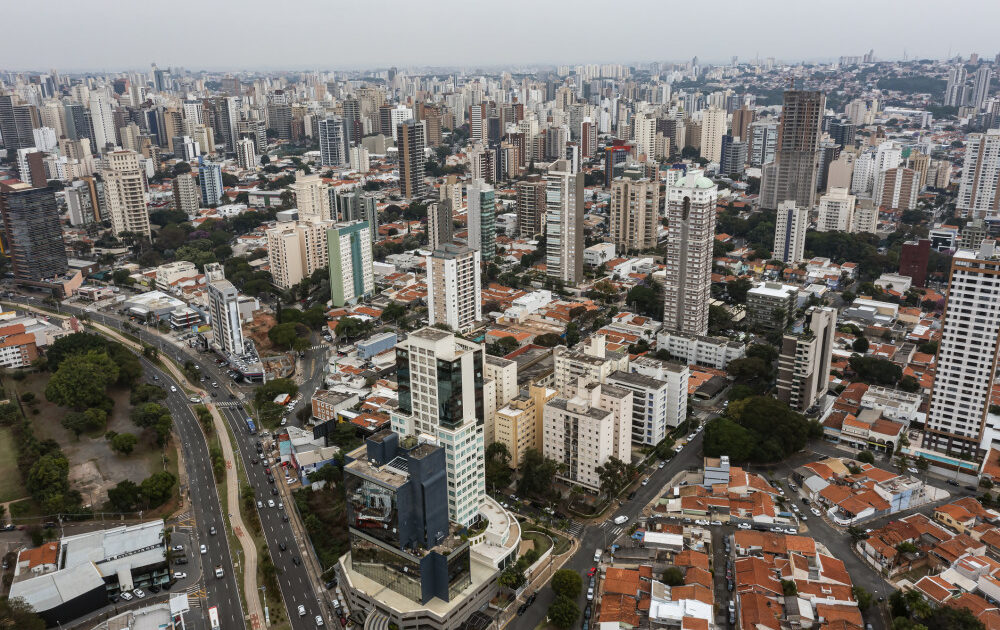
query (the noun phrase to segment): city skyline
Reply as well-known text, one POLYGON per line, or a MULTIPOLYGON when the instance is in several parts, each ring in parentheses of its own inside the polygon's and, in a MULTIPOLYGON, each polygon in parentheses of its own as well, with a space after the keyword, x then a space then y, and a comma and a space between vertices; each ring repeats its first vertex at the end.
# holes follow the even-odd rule
MULTIPOLYGON (((591 38, 552 38, 547 35, 555 19, 563 29, 593 32, 600 43, 599 16, 608 6, 595 2, 555 3, 544 7, 521 1, 506 4, 503 13, 449 0, 435 4, 435 11, 411 10, 401 3, 390 3, 389 10, 397 19, 388 20, 379 49, 370 48, 378 34, 364 28, 330 29, 331 24, 364 24, 369 15, 364 5, 334 7, 313 0, 295 5, 302 19, 290 20, 296 36, 284 39, 280 48, 211 45, 192 35, 187 45, 175 45, 167 56, 161 50, 147 51, 150 42, 164 36, 176 44, 184 29, 204 33, 184 21, 189 14, 172 7, 147 7, 143 24, 119 17, 117 5, 107 0, 96 0, 85 14, 57 12, 47 21, 49 46, 39 46, 37 29, 10 29, 0 50, 8 68, 38 71, 54 67, 65 72, 113 72, 141 69, 150 63, 209 71, 324 69, 367 69, 393 66, 460 68, 578 63, 642 63, 652 61, 682 61, 698 55, 706 63, 728 63, 735 54, 740 61, 770 57, 792 63, 830 61, 842 55, 860 55, 872 48, 880 59, 924 58, 943 59, 975 52, 992 58, 997 44, 991 25, 1000 19, 1000 6, 960 0, 942 14, 929 2, 921 2, 902 13, 889 6, 852 1, 841 7, 839 15, 857 14, 869 23, 889 22, 894 26, 875 34, 864 30, 838 32, 836 38, 816 37, 815 28, 796 28, 812 22, 820 29, 830 13, 782 0, 768 0, 741 16, 741 28, 726 30, 724 41, 705 42, 702 30, 680 28, 683 14, 674 7, 648 2, 630 9, 630 14, 644 13, 643 19, 634 21, 628 38, 616 38, 615 54, 596 53, 591 38), (488 23, 495 33, 517 33, 519 46, 482 46, 482 29, 453 29, 445 36, 433 36, 433 27, 451 15, 469 24, 488 23), (78 45, 84 31, 115 33, 88 49, 78 45), (782 37, 762 41, 758 38, 763 29, 782 29, 782 37), (947 31, 961 36, 941 37, 947 31), (977 20, 963 19, 975 13, 977 20), (143 63, 130 61, 142 56, 143 63)), ((198 7, 198 15, 207 25, 232 21, 235 4, 221 3, 198 7)), ((12 23, 29 22, 36 17, 34 9, 25 4, 6 7, 5 16, 12 23)), ((272 6, 258 0, 240 3, 240 14, 270 11, 272 6)), ((718 15, 728 15, 726 5, 719 7, 718 15)), ((739 4, 725 3, 735 11, 739 4)))

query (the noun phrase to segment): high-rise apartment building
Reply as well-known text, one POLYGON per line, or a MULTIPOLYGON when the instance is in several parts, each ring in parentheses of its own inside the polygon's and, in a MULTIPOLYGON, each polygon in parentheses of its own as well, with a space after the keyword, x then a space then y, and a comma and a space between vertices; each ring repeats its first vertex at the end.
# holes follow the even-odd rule
POLYGON ((454 227, 451 198, 446 198, 435 202, 430 202, 427 207, 428 219, 427 227, 428 243, 429 248, 433 251, 445 244, 453 242, 454 234, 454 227))
POLYGON ((756 167, 762 167, 773 162, 777 145, 778 129, 778 123, 772 120, 762 120, 751 123, 748 128, 749 140, 749 165, 756 167))
POLYGON ((464 525, 474 522, 485 496, 485 471, 483 429, 484 422, 483 383, 484 375, 482 346, 436 328, 426 327, 416 331, 396 346, 397 386, 398 408, 390 414, 392 430, 404 436, 428 435, 445 449, 448 493, 447 503, 449 520, 464 525))
POLYGON ((213 162, 201 161, 198 171, 203 206, 211 206, 218 205, 223 197, 224 191, 222 176, 221 165, 213 162))
MULTIPOLYGON (((722 139, 726 134, 728 126, 726 110, 714 107, 710 107, 702 112, 702 127, 701 156, 713 163, 720 163, 722 158, 722 139)), ((729 171, 724 171, 727 175, 729 171)))
POLYGON ((964 64, 958 64, 949 71, 944 97, 944 106, 960 107, 965 105, 966 89, 967 71, 964 64))
POLYGON ((467 240, 469 247, 479 250, 483 261, 492 262, 496 254, 495 239, 496 241, 495 211, 496 201, 493 187, 481 180, 473 180, 467 187, 467 231, 468 235, 467 240))
POLYGON ((876 205, 888 210, 913 210, 916 206, 920 188, 918 175, 912 168, 896 167, 883 172, 881 179, 881 189, 877 192, 875 197, 876 205))
POLYGON ((63 241, 58 206, 52 189, 33 187, 17 180, 0 181, 0 212, 3 222, 5 242, 15 281, 20 284, 32 284, 62 276, 68 271, 68 265, 65 245, 63 241))
POLYGON ((744 105, 732 112, 731 135, 735 138, 739 138, 745 142, 749 142, 749 133, 750 124, 754 122, 755 118, 755 111, 744 105))
POLYGON ((969 134, 966 140, 965 157, 956 205, 957 212, 967 218, 979 218, 1000 212, 1000 194, 998 194, 998 182, 1000 182, 1000 129, 990 129, 983 133, 969 134))
POLYGON ((239 310, 239 294, 237 288, 226 278, 221 263, 210 263, 204 266, 207 286, 209 311, 213 334, 213 343, 226 354, 236 356, 245 354, 245 346, 239 310))
POLYGON ((977 112, 981 111, 986 102, 987 96, 988 95, 993 72, 992 67, 986 64, 982 64, 977 70, 974 77, 974 83, 972 99, 969 105, 975 108, 977 112))
POLYGON ((309 175, 300 175, 289 187, 295 196, 296 204, 300 218, 316 217, 322 219, 332 219, 330 187, 321 177, 319 173, 313 173, 309 175))
POLYGON ((650 160, 655 158, 656 118, 650 114, 639 113, 633 118, 633 135, 636 147, 636 155, 646 155, 650 160))
POLYGON ((411 119, 399 124, 396 128, 400 181, 400 191, 403 197, 410 200, 418 199, 424 194, 426 187, 424 180, 425 172, 425 123, 421 121, 415 121, 411 119))
POLYGON ((854 231, 855 217, 856 197, 848 193, 847 189, 838 188, 831 190, 820 197, 818 210, 817 231, 823 232, 828 231, 854 231))
POLYGON ((34 140, 32 132, 35 126, 32 122, 32 112, 34 106, 23 104, 12 94, 0 94, 0 136, 9 155, 15 153, 17 149, 26 148, 34 146, 34 140))
POLYGON ((668 221, 667 254, 665 259, 666 271, 664 289, 664 326, 665 330, 699 336, 707 334, 716 207, 718 187, 700 171, 691 169, 688 174, 667 189, 666 213, 668 221))
POLYGON ((113 146, 118 144, 111 102, 105 90, 96 90, 90 93, 89 111, 96 144, 94 150, 103 153, 109 145, 113 146))
POLYGON ((794 410, 802 413, 819 403, 829 387, 829 379, 833 341, 836 331, 837 310, 829 307, 811 307, 806 313, 806 320, 790 332, 783 335, 778 364, 777 397, 788 404, 794 410))
POLYGON ((314 218, 282 223, 266 231, 269 263, 274 284, 281 289, 287 289, 295 285, 318 269, 323 269, 328 266, 329 256, 327 241, 327 231, 333 222, 314 218))
MULTIPOLYGON (((495 415, 495 441, 504 444, 511 456, 510 463, 511 468, 518 468, 523 461, 527 450, 534 449, 543 452, 543 437, 544 433, 543 418, 545 405, 559 394, 556 390, 531 384, 526 393, 519 393, 504 403, 500 403, 495 415)), ((487 354, 487 361, 491 358, 487 354)))
POLYGON ((327 230, 329 273, 331 288, 331 299, 335 307, 341 307, 347 304, 354 304, 363 297, 371 295, 374 291, 373 261, 372 254, 372 239, 368 223, 360 220, 348 223, 336 223, 327 230))
POLYGON ((959 249, 953 256, 933 389, 928 411, 923 445, 938 451, 975 456, 980 447, 989 410, 997 367, 997 354, 1000 341, 1000 304, 996 297, 1000 288, 1000 254, 995 241, 987 239, 982 242, 978 250, 959 249))
POLYGON ((473 328, 476 323, 482 321, 481 276, 481 264, 480 251, 452 243, 445 243, 436 248, 426 259, 427 272, 428 314, 430 325, 444 324, 454 331, 463 333, 473 328))
POLYGON ((797 308, 798 288, 792 285, 786 285, 776 282, 763 282, 748 291, 745 322, 749 330, 774 331, 782 331, 790 324, 796 313, 797 308))
POLYGON ((185 173, 181 173, 174 177, 172 181, 173 201, 173 208, 178 211, 185 213, 188 217, 193 218, 197 213, 200 207, 200 193, 198 184, 194 176, 190 171, 185 173))
POLYGON ((774 209, 780 201, 793 200, 801 207, 813 207, 817 185, 817 168, 819 157, 819 145, 822 132, 822 121, 826 100, 823 92, 813 91, 790 90, 785 92, 775 155, 775 168, 766 172, 761 190, 761 204, 774 209))
POLYGON ((330 212, 333 219, 340 222, 364 221, 368 224, 373 244, 375 243, 378 229, 377 200, 374 193, 364 192, 361 186, 357 186, 352 189, 329 189, 327 197, 330 198, 330 212))
POLYGON ((318 127, 319 141, 322 167, 341 167, 349 164, 349 135, 343 118, 339 116, 334 116, 318 121, 318 127))
POLYGON ((727 134, 722 138, 721 147, 721 157, 719 163, 719 173, 730 176, 737 175, 741 175, 744 171, 748 156, 748 146, 746 142, 727 134))
POLYGON ((236 151, 237 159, 237 163, 240 168, 248 170, 257 168, 257 162, 256 145, 252 138, 244 137, 237 141, 236 151))
POLYGON ((532 239, 544 232, 544 221, 546 201, 545 194, 545 183, 539 174, 528 175, 526 179, 516 183, 516 206, 518 218, 518 230, 520 238, 532 239))
POLYGON ((610 239, 615 244, 617 252, 640 251, 656 247, 659 223, 660 187, 659 181, 646 178, 634 180, 626 176, 615 180, 612 184, 609 210, 610 226, 610 239))
POLYGON ((793 200, 789 200, 780 203, 776 212, 775 237, 772 257, 790 265, 795 265, 803 259, 806 234, 809 223, 809 208, 798 208, 793 200))
POLYGON ((927 268, 929 262, 930 240, 921 239, 916 241, 907 241, 902 244, 900 253, 899 274, 911 278, 913 287, 926 287, 927 268))
POLYGON ((104 181, 104 191, 113 232, 116 236, 126 231, 149 238, 150 234, 150 224, 146 198, 147 186, 137 153, 130 151, 112 151, 103 156, 101 174, 104 181))
POLYGON ((546 274, 568 286, 575 286, 583 279, 583 255, 584 245, 583 230, 584 208, 584 174, 580 172, 573 172, 567 160, 559 160, 550 166, 545 176, 546 194, 545 232, 546 236, 546 274))

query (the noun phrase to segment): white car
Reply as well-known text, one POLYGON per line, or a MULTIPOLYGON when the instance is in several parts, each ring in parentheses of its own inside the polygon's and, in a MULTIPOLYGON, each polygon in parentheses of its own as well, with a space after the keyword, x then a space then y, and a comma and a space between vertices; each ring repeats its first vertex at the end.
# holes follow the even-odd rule
POLYGON ((172 546, 172 550, 175 551, 182 551, 184 550, 184 546, 180 544, 179 544, 172 546))
POLYGON ((714 520, 709 523, 713 526, 720 526, 724 523, 718 520, 714 520))
POLYGON ((808 517, 804 514, 800 514, 802 515, 799 515, 799 519, 804 522, 808 521, 808 517))
POLYGON ((200 552, 202 555, 207 554, 207 547, 205 544, 201 544, 200 547, 200 552))
POLYGON ((126 601, 129 601, 133 599, 133 595, 126 591, 124 591, 120 593, 121 598, 126 601))
POLYGON ((797 530, 796 528, 788 527, 789 528, 785 528, 784 532, 787 534, 791 534, 793 535, 797 534, 797 530))
POLYGON ((258 509, 262 509, 263 508, 263 504, 261 500, 259 500, 258 499, 257 504, 258 509))
POLYGON ((283 417, 280 422, 280 426, 283 426, 287 425, 287 417, 283 417))
POLYGON ((177 392, 177 390, 176 386, 171 385, 170 387, 170 391, 173 392, 177 392))
POLYGON ((706 519, 697 519, 696 521, 695 519, 695 524, 705 526, 709 525, 711 523, 706 519))
POLYGON ((594 598, 594 589, 592 588, 588 588, 587 595, 587 600, 591 602, 594 598))
POLYGON ((641 483, 642 486, 648 485, 649 480, 648 476, 646 479, 645 477, 641 483))
POLYGON ((811 508, 811 512, 815 515, 813 516, 821 517, 822 515, 822 513, 816 508, 811 508))
POLYGON ((301 616, 305 616, 306 612, 304 605, 300 604, 297 609, 298 614, 301 618, 301 616))
POLYGON ((195 396, 193 396, 189 398, 189 399, 191 403, 195 403, 196 404, 201 402, 199 398, 195 396))
POLYGON ((273 508, 275 507, 275 503, 273 500, 269 499, 268 502, 268 507, 273 508))
POLYGON ((737 524, 737 528, 743 530, 747 530, 751 529, 751 525, 748 523, 742 523, 742 522, 737 524))
POLYGON ((140 589, 137 588, 133 590, 134 595, 140 599, 145 597, 145 593, 140 589))
POLYGON ((661 469, 665 467, 666 463, 665 461, 660 461, 658 465, 658 468, 661 469))
POLYGON ((178 580, 183 579, 187 577, 187 574, 183 572, 174 572, 173 575, 173 579, 178 580))
POLYGON ((324 625, 323 619, 320 615, 316 615, 315 618, 315 622, 317 627, 320 627, 324 625))
POLYGON ((284 509, 282 501, 277 504, 277 506, 279 510, 283 510, 284 509))

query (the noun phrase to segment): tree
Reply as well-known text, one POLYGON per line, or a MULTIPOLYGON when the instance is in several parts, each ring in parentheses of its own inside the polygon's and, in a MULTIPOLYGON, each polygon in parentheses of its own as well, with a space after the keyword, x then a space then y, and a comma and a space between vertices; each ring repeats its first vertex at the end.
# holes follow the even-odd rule
POLYGON ((0 630, 45 630, 46 624, 44 620, 36 614, 32 606, 21 597, 0 599, 0 630))
POLYGON ((734 379, 735 383, 749 386, 757 393, 763 393, 767 389, 772 377, 772 366, 758 357, 744 357, 730 361, 727 367, 727 373, 734 379))
POLYGON ((521 476, 517 485, 518 492, 524 496, 547 496, 552 490, 552 485, 557 468, 557 464, 552 460, 544 457, 539 450, 532 448, 526 450, 520 468, 521 476))
POLYGON ((158 403, 150 402, 134 408, 130 414, 133 422, 137 426, 153 430, 157 438, 157 442, 160 446, 164 445, 172 427, 172 417, 168 408, 158 403))
POLYGON ((128 512, 135 511, 139 504, 141 496, 139 486, 129 480, 124 480, 108 490, 108 496, 111 506, 116 510, 122 512, 128 512))
POLYGON ((729 403, 725 416, 714 419, 707 424, 703 446, 705 455, 713 457, 729 455, 732 460, 738 462, 748 461, 758 463, 779 461, 802 449, 808 440, 812 429, 805 417, 791 410, 785 403, 769 396, 752 396, 729 403))
POLYGON ((505 488, 511 481, 511 470, 510 465, 511 455, 506 445, 502 442, 493 442, 485 449, 485 474, 487 486, 494 488, 505 488))
POLYGON ((498 578, 498 583, 502 586, 511 590, 515 590, 525 583, 526 578, 522 570, 516 565, 509 566, 498 578))
POLYGON ((130 455, 138 441, 135 435, 128 433, 119 433, 112 438, 110 443, 112 450, 125 455, 130 455))
POLYGON ((291 349, 296 341, 299 337, 298 328, 298 324, 294 322, 289 322, 278 324, 269 329, 267 334, 270 341, 276 346, 291 349))
POLYGON ((895 550, 901 553, 911 553, 911 554, 919 552, 919 548, 913 543, 908 541, 904 541, 896 545, 895 550))
POLYGON ((537 345, 544 347, 554 347, 564 343, 563 339, 558 335, 554 333, 544 333, 535 337, 534 342, 537 345))
POLYGON ((913 393, 918 392, 921 387, 919 381, 911 375, 903 375, 898 382, 898 388, 906 392, 913 393))
POLYGON ((385 321, 397 321, 405 316, 407 311, 406 307, 394 301, 390 301, 388 305, 383 309, 381 318, 385 321))
POLYGON ((719 334, 723 331, 731 328, 733 324, 733 319, 729 312, 724 307, 712 304, 709 308, 709 333, 715 335, 719 334))
POLYGON ((854 372, 858 380, 870 384, 892 386, 902 377, 902 368, 888 360, 875 357, 867 357, 856 354, 852 354, 849 360, 850 369, 854 372))
POLYGON ((781 583, 783 594, 786 596, 793 596, 797 594, 797 587, 794 581, 790 580, 782 579, 781 583))
POLYGON ((856 543, 867 538, 867 535, 863 529, 857 526, 853 525, 848 527, 847 532, 851 538, 854 543, 856 543))
POLYGON ((875 457, 871 450, 863 450, 858 453, 856 459, 860 462, 874 465, 875 461, 875 457))
POLYGON ((575 601, 565 596, 558 596, 549 607, 547 615, 550 622, 557 628, 561 630, 568 630, 573 627, 580 615, 580 610, 575 601))
POLYGON ((631 466, 616 457, 612 456, 602 465, 597 467, 602 493, 609 499, 617 495, 622 488, 629 483, 632 473, 631 466))
POLYGON ((929 468, 929 460, 922 455, 919 455, 916 460, 915 463, 916 468, 920 471, 921 475, 925 476, 929 468))
POLYGON ((871 593, 861 586, 856 585, 852 589, 853 594, 858 604, 859 609, 864 612, 870 607, 873 602, 873 596, 871 593))
POLYGON ((742 304, 746 302, 748 292, 753 286, 749 279, 745 278, 738 278, 728 282, 726 288, 731 302, 735 304, 742 304))
POLYGON ((167 471, 159 471, 154 473, 140 484, 140 490, 143 501, 148 508, 154 508, 161 505, 171 498, 173 489, 176 482, 176 477, 171 473, 167 471))
POLYGON ((571 321, 567 324, 566 331, 566 336, 565 336, 567 347, 572 347, 578 343, 580 339, 579 326, 575 321, 571 321))
POLYGON ((552 576, 551 585, 553 590, 557 596, 563 596, 575 601, 582 591, 583 582, 580 574, 575 571, 567 569, 561 569, 552 576))
POLYGON ((666 568, 662 576, 662 581, 669 586, 680 586, 684 584, 684 576, 682 571, 678 567, 675 566, 666 568))
POLYGON ((72 355, 60 363, 59 367, 50 379, 45 391, 48 400, 58 405, 75 408, 97 407, 103 404, 107 397, 106 392, 107 387, 118 379, 119 371, 118 365, 103 351, 92 350, 85 353, 72 355))
POLYGON ((852 350, 860 354, 865 354, 869 348, 869 341, 864 337, 862 336, 855 339, 852 344, 852 350))

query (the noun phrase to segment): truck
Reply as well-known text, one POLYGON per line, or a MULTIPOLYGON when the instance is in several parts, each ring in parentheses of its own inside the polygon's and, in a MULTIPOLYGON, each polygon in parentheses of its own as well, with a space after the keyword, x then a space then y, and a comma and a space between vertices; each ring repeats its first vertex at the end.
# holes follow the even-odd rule
POLYGON ((255 424, 252 419, 248 417, 246 421, 247 428, 250 435, 255 435, 257 433, 255 424))
POLYGON ((222 565, 217 565, 215 568, 215 576, 218 578, 222 578, 224 575, 224 573, 222 565))

